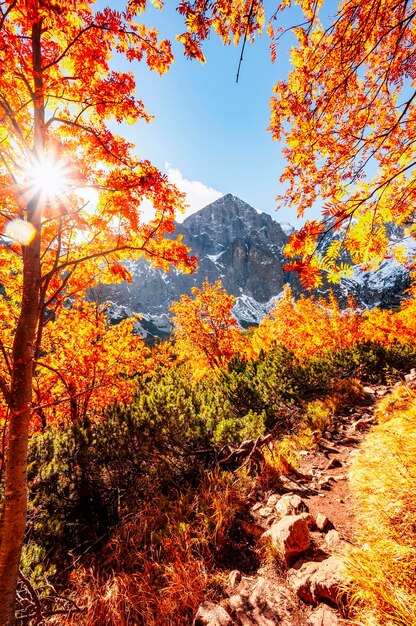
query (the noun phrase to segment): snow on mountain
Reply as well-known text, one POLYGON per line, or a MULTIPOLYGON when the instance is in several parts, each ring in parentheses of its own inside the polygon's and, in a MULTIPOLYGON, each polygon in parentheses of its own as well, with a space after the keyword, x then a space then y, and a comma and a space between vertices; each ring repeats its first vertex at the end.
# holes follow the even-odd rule
POLYGON ((280 223, 280 225, 285 234, 288 236, 292 235, 295 231, 295 227, 288 223, 280 223))
MULTIPOLYGON (((183 294, 190 294, 193 286, 200 287, 206 278, 212 283, 220 277, 225 290, 236 297, 234 312, 243 327, 258 324, 282 292, 284 285, 289 283, 296 297, 303 292, 297 274, 283 270, 285 261, 283 250, 294 228, 288 224, 278 224, 269 214, 259 212, 236 196, 227 194, 187 218, 177 226, 175 234, 182 235, 184 241, 199 260, 199 269, 192 275, 185 275, 173 270, 167 274, 153 267, 143 259, 125 264, 134 277, 131 284, 125 283, 101 287, 102 298, 111 302, 110 314, 114 322, 129 316, 134 312, 142 314, 142 318, 137 324, 137 331, 145 335, 168 335, 171 331, 168 307, 183 294)), ((377 272, 363 272, 356 267, 353 277, 335 285, 327 285, 319 289, 319 294, 324 294, 332 287, 342 304, 348 295, 354 296, 361 307, 397 306, 409 282, 408 271, 393 259, 386 259, 377 272)), ((393 226, 389 235, 393 243, 402 246, 403 230, 393 226)), ((416 242, 408 239, 406 245, 410 253, 416 250, 416 242)))

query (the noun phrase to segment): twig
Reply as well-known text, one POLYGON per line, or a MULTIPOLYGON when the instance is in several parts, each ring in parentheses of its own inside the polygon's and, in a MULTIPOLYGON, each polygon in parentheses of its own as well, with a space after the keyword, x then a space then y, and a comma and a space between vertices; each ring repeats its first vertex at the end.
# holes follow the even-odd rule
POLYGON ((28 578, 25 577, 21 570, 19 570, 19 577, 28 591, 30 595, 35 606, 36 614, 36 624, 41 624, 43 620, 43 616, 42 611, 41 604, 37 593, 30 582, 28 578))
POLYGON ((254 0, 252 0, 249 12, 247 18, 247 25, 245 33, 240 57, 238 67, 236 78, 236 83, 238 83, 241 65, 242 65, 243 58, 245 47, 249 32, 251 19, 253 14, 254 2, 254 0))

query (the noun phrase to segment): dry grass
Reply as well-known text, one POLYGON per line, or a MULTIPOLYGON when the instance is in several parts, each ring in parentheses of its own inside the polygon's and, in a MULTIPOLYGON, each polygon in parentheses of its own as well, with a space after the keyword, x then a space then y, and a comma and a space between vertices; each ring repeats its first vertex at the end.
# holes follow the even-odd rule
POLYGON ((357 538, 361 547, 352 552, 346 565, 352 580, 351 600, 357 611, 357 622, 366 626, 416 626, 416 404, 415 394, 406 388, 398 388, 392 395, 380 402, 377 413, 381 423, 369 434, 352 466, 350 478, 352 490, 357 502, 356 514, 359 527, 357 538))
POLYGON ((156 495, 139 513, 122 524, 98 559, 87 566, 78 566, 72 572, 69 585, 72 591, 71 598, 82 608, 82 612, 51 617, 47 625, 76 626, 174 626, 191 623, 197 607, 205 599, 208 588, 213 594, 225 577, 219 564, 222 554, 233 545, 232 535, 236 517, 245 504, 242 499, 246 493, 245 476, 238 480, 230 473, 215 471, 206 476, 197 492, 178 494, 175 500, 156 495))
MULTIPOLYGON (((336 417, 336 413, 348 407, 353 405, 364 396, 363 387, 361 383, 356 379, 346 379, 334 384, 332 393, 324 398, 312 400, 305 406, 305 412, 296 432, 283 437, 280 441, 276 442, 274 453, 277 458, 281 455, 292 465, 296 467, 299 462, 301 450, 309 450, 314 449, 317 443, 326 429, 336 417)), ((284 473, 284 468, 280 467, 280 471, 284 473)))

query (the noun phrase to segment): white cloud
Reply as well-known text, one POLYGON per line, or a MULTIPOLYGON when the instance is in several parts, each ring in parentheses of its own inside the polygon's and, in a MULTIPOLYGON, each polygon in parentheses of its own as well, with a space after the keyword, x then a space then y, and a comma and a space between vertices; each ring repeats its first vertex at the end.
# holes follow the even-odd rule
POLYGON ((165 163, 165 169, 170 182, 176 185, 178 189, 186 194, 186 201, 189 206, 184 213, 177 213, 176 220, 181 223, 185 218, 218 199, 224 195, 223 193, 211 187, 207 186, 203 183, 199 181, 193 181, 185 179, 180 170, 172 167, 170 163, 165 163))

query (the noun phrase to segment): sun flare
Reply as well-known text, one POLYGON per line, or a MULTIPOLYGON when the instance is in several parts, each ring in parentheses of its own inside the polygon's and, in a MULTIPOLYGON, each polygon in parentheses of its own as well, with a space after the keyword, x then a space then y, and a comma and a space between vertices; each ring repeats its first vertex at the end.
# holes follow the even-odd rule
POLYGON ((50 157, 46 157, 40 160, 37 160, 31 163, 26 172, 26 179, 29 192, 33 195, 39 194, 44 198, 51 200, 63 195, 68 190, 69 184, 69 169, 67 163, 62 160, 56 160, 50 157))

